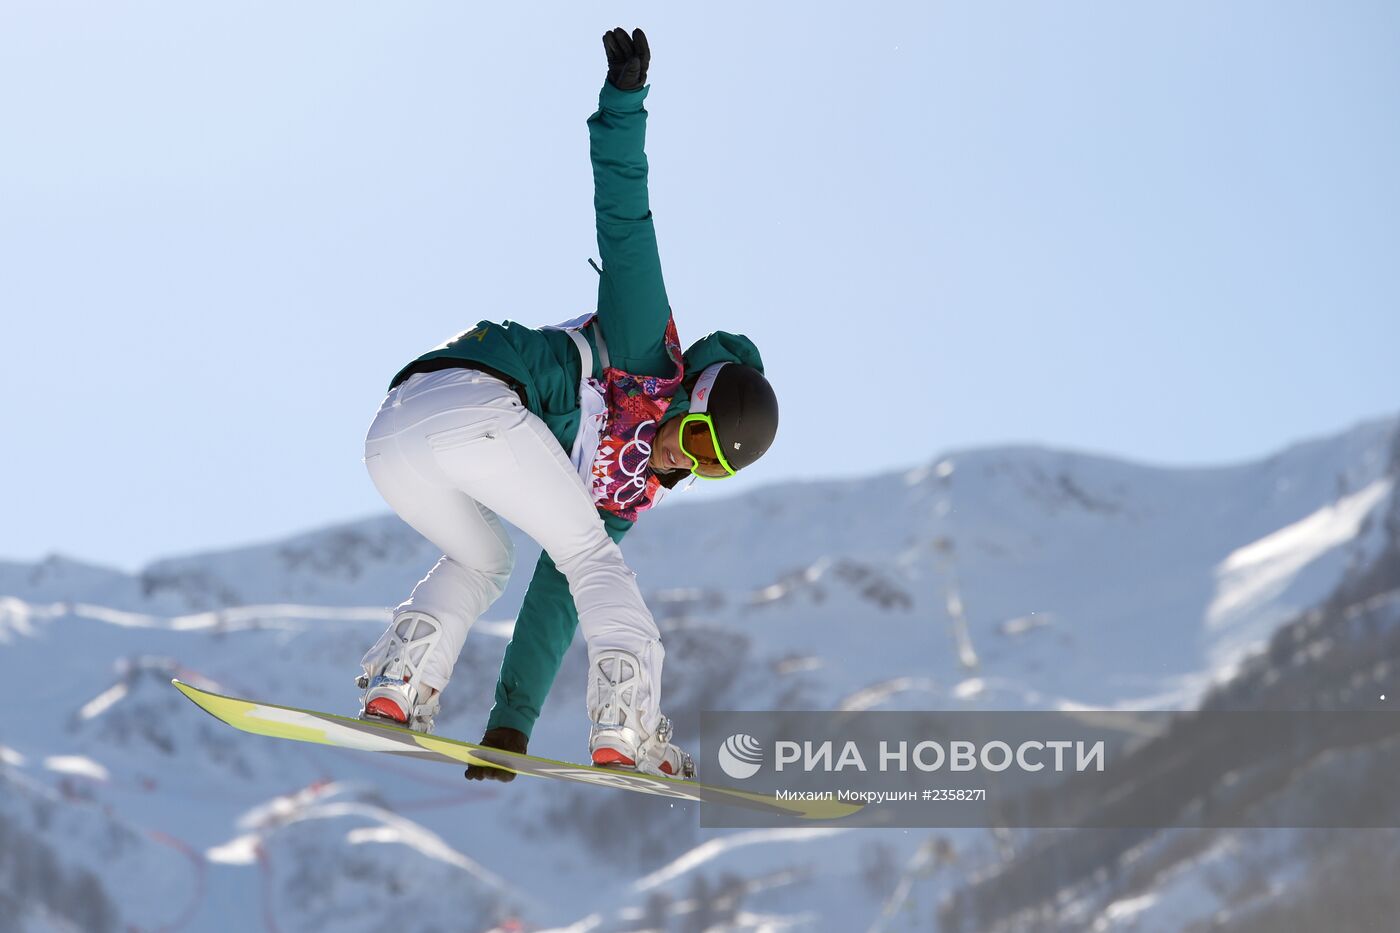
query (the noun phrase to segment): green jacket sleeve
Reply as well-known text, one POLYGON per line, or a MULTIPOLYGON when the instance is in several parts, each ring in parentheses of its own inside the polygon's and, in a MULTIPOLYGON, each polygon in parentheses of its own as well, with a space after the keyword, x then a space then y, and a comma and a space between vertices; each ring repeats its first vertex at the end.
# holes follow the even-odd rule
POLYGON ((605 82, 599 98, 599 109, 588 119, 598 246, 603 266, 599 287, 597 312, 613 366, 635 374, 670 376, 675 366, 665 351, 663 339, 670 312, 663 279, 647 187, 648 163, 644 148, 647 113, 642 106, 650 87, 624 92, 605 82))
MULTIPOLYGON (((573 638, 578 621, 577 611, 566 580, 546 552, 542 552, 522 604, 511 639, 506 648, 495 692, 495 702, 488 719, 487 730, 499 726, 513 728, 529 736, 573 638)), ((632 524, 610 513, 600 512, 610 537, 618 543, 632 524)))

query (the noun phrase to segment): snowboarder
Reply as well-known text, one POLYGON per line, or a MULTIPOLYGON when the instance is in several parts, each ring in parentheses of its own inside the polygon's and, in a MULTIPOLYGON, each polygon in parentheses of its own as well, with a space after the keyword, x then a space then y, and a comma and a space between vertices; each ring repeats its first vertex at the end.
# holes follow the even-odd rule
MULTIPOLYGON (((378 490, 397 514, 445 553, 396 610, 389 627, 362 660, 360 714, 428 732, 470 627, 503 592, 513 566, 512 545, 497 516, 515 524, 543 547, 504 660, 484 744, 521 753, 576 626, 582 628, 588 649, 586 696, 591 763, 677 777, 693 777, 692 759, 671 742, 672 726, 659 707, 663 652, 657 627, 617 544, 639 515, 688 474, 715 480, 732 476, 767 452, 777 430, 777 403, 755 345, 744 336, 716 331, 682 353, 663 281, 648 198, 644 100, 650 52, 644 32, 615 29, 603 36, 609 69, 596 112, 588 119, 598 244, 602 260, 596 313, 553 328, 484 321, 420 357, 397 373, 366 437, 365 464, 378 490)), ((509 772, 472 768, 468 777, 514 777, 509 772)))

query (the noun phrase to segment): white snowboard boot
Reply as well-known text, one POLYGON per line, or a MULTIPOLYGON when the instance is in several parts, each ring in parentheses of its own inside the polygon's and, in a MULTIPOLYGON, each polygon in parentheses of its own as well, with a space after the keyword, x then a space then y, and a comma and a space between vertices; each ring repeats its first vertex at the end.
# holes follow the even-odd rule
POLYGON ((696 775, 692 757, 671 742, 672 724, 663 715, 649 735, 643 729, 643 718, 636 704, 645 673, 636 655, 623 650, 607 650, 597 653, 590 673, 589 698, 591 726, 589 741, 591 762, 596 766, 633 770, 642 773, 690 779, 696 775))
POLYGON ((406 612, 401 615, 362 660, 363 673, 355 681, 362 690, 359 715, 361 719, 386 721, 425 733, 431 733, 440 704, 437 691, 421 683, 421 671, 424 660, 436 646, 441 636, 441 624, 431 616, 420 612, 406 612))

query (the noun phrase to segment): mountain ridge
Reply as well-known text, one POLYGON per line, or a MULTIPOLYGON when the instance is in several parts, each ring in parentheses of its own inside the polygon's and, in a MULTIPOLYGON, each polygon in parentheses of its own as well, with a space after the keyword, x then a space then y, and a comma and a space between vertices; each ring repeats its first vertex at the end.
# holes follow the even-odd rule
MULTIPOLYGON (((673 495, 664 505, 665 510, 688 509, 753 497, 780 488, 828 488, 907 477, 949 459, 997 457, 1010 455, 1057 456, 1113 463, 1123 467, 1170 474, 1225 473, 1253 468, 1312 449, 1324 448, 1350 435, 1362 437, 1378 433, 1392 433, 1400 428, 1400 413, 1361 419, 1340 430, 1291 441, 1271 453, 1234 462, 1178 465, 1157 463, 1107 452, 1040 443, 1020 442, 952 448, 909 466, 881 470, 871 474, 781 480, 705 502, 684 499, 683 494, 673 495)), ((332 530, 357 527, 393 518, 390 512, 377 513, 241 543, 204 548, 180 554, 156 556, 130 571, 56 550, 31 560, 0 557, 0 581, 7 575, 45 567, 122 576, 137 576, 153 567, 173 560, 234 554, 302 540, 332 530)))
MULTIPOLYGON (((423 928, 460 929, 462 915, 481 918, 472 933, 518 923, 614 933, 638 928, 683 929, 699 903, 730 904, 710 925, 730 930, 862 930, 899 898, 946 895, 954 875, 926 873, 929 866, 997 862, 996 845, 979 833, 865 833, 799 837, 702 831, 688 808, 520 780, 504 788, 466 787, 454 774, 233 733, 189 705, 168 686, 171 676, 282 704, 353 713, 358 657, 439 552, 388 514, 242 548, 161 559, 134 575, 58 560, 0 566, 0 651, 30 713, 8 719, 0 733, 0 786, 42 791, 0 794, 0 822, 23 828, 26 846, 81 885, 105 924, 169 925, 178 914, 193 930, 256 929, 266 915, 282 930, 373 929, 416 909, 423 928), (105 882, 102 862, 83 841, 117 833, 143 885, 140 901, 105 882), (625 823, 630 844, 601 848, 596 841, 625 823), (169 917, 150 901, 155 891, 170 899, 169 917), (335 911, 335 898, 355 904, 354 917, 335 911), (456 885, 459 897, 436 899, 443 885, 456 885), (504 884, 480 886, 480 870, 504 884)), ((1115 460, 1029 447, 948 453, 914 468, 853 481, 769 486, 731 498, 662 508, 623 542, 667 645, 664 707, 690 745, 700 709, 1035 709, 1190 708, 1218 684, 1254 670, 1278 627, 1318 606, 1395 547, 1400 419, 1384 419, 1244 465, 1203 471, 1134 466, 1115 460)), ((510 590, 474 628, 443 698, 441 733, 471 739, 482 726, 535 551, 522 544, 510 590)), ((567 760, 582 756, 584 647, 576 638, 530 742, 532 751, 567 760)), ((0 902, 19 897, 13 881, 0 871, 0 902)))

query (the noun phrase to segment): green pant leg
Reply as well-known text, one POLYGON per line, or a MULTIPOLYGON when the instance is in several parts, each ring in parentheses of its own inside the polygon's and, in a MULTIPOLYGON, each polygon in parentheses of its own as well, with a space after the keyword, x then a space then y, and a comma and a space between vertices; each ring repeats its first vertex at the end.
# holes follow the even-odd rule
MULTIPOLYGON (((512 638, 506 648, 495 692, 495 700, 486 728, 506 727, 515 729, 529 736, 573 638, 578 622, 577 611, 566 580, 547 553, 541 554, 518 615, 512 638)), ((604 520, 610 537, 619 542, 632 524, 606 514, 604 520)))

